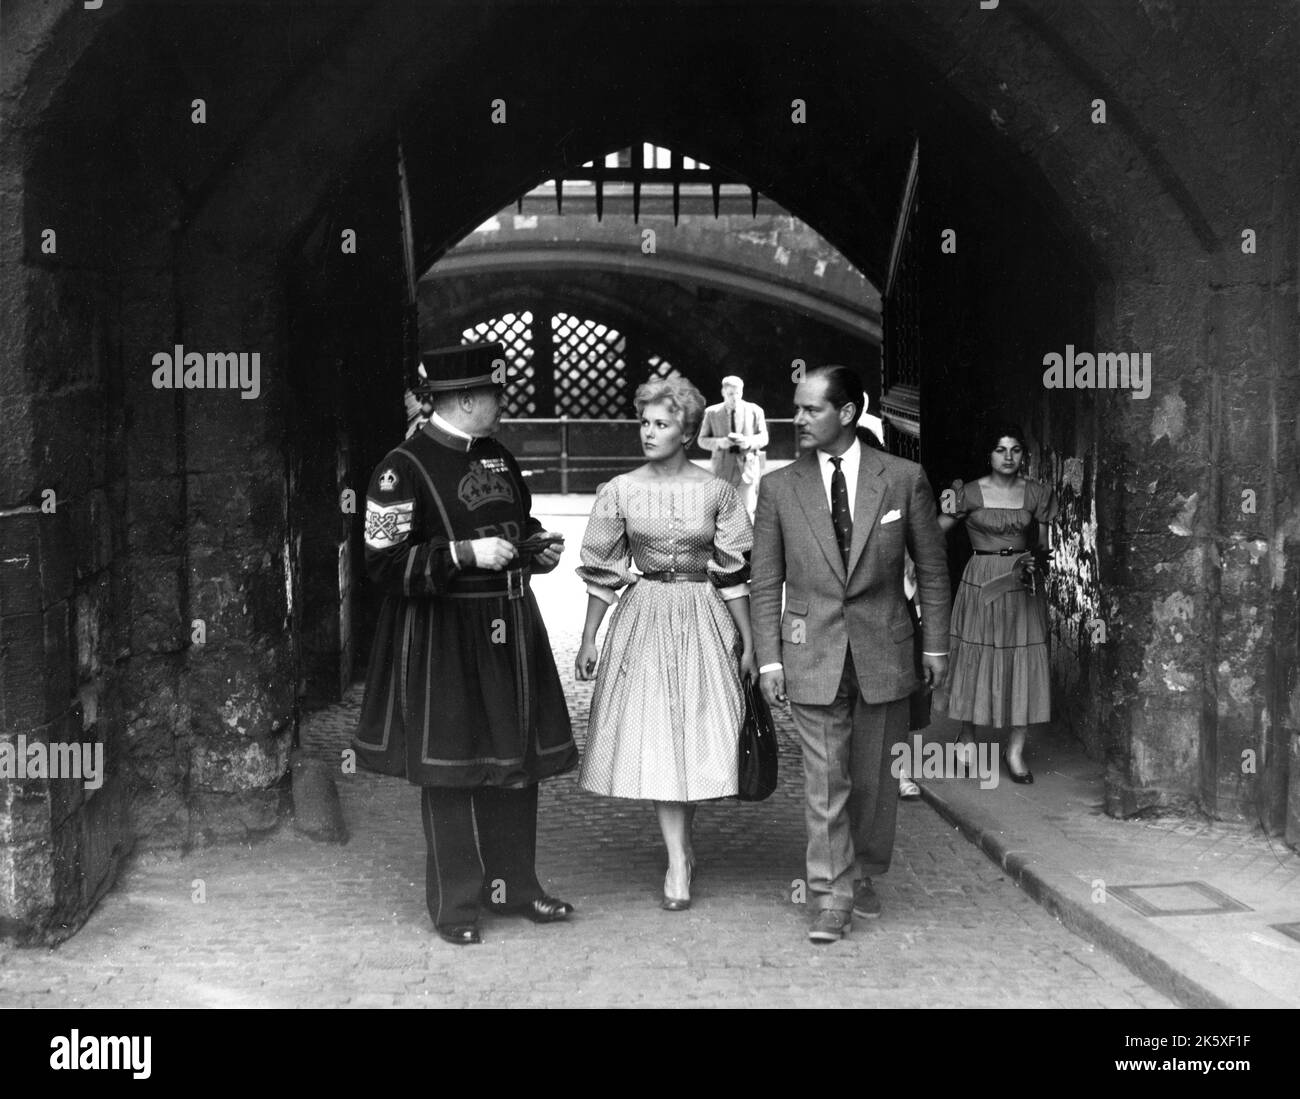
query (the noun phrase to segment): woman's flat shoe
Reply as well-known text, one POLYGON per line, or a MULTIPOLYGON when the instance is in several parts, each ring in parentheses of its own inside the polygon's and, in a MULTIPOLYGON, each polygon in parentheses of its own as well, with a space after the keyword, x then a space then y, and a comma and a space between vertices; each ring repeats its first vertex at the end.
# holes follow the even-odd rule
POLYGON ((1014 783, 1021 784, 1032 784, 1034 780, 1032 772, 1028 770, 1018 773, 1012 769, 1004 752, 1001 756, 1002 763, 1014 783))

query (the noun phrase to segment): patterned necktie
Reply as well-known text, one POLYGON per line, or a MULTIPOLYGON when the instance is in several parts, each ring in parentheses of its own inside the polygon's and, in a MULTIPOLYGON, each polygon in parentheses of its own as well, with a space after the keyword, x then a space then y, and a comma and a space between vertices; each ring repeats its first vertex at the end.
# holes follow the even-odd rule
POLYGON ((831 482, 831 511, 833 524, 841 556, 846 568, 849 560, 852 532, 852 522, 849 505, 846 478, 841 467, 842 457, 831 457, 830 460, 834 467, 831 482))

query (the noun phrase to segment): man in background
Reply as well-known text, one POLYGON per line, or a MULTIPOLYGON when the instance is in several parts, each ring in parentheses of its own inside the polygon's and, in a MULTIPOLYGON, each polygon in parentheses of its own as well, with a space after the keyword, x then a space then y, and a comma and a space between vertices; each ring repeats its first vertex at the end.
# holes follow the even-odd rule
POLYGON ((754 516, 759 483, 766 466, 765 450, 769 440, 763 409, 756 404, 742 400, 744 383, 737 375, 722 378, 721 390, 724 401, 706 408, 698 442, 699 447, 712 453, 711 468, 714 475, 736 486, 752 520, 754 516))

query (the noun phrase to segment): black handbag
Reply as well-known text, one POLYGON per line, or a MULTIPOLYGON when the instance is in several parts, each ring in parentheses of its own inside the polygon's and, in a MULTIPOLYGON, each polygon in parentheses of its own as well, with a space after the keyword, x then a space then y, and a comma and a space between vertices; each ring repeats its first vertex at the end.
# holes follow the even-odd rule
POLYGON ((742 676, 745 699, 745 713, 739 740, 739 783, 737 796, 739 800, 755 802, 766 799, 776 788, 778 752, 776 734, 770 710, 765 700, 748 678, 742 676))

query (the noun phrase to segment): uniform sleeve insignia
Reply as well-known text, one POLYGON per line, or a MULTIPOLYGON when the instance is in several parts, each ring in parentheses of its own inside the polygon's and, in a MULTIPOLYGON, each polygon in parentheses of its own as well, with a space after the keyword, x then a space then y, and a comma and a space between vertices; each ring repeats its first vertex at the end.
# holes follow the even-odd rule
POLYGON ((397 476, 395 472, 391 467, 383 471, 379 479, 379 490, 385 492, 390 492, 394 490, 397 484, 397 476))
POLYGON ((373 549, 386 549, 407 539, 411 530, 413 510, 413 501, 406 501, 388 505, 381 504, 368 497, 365 524, 364 537, 366 545, 373 549))

